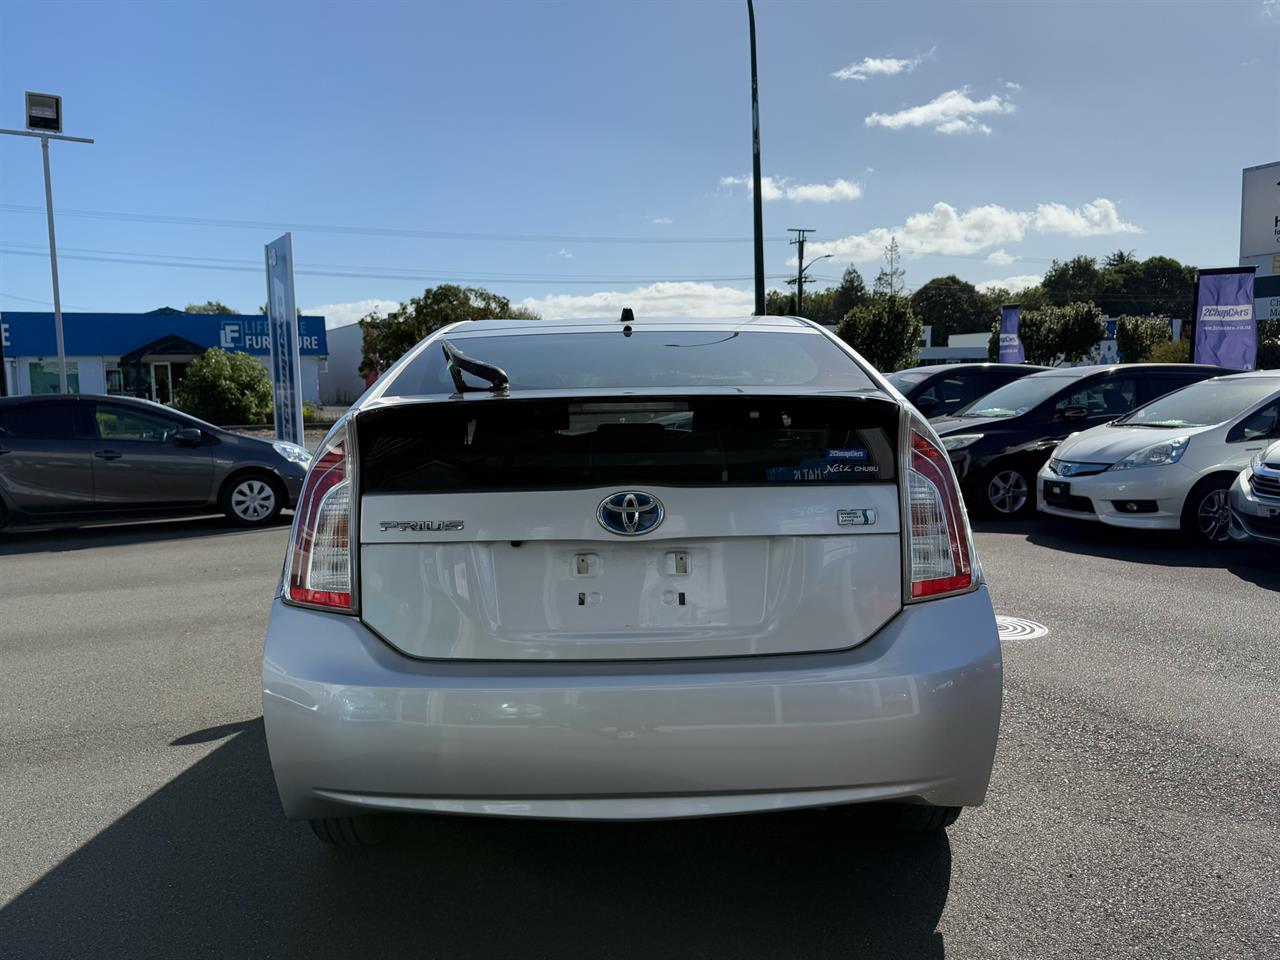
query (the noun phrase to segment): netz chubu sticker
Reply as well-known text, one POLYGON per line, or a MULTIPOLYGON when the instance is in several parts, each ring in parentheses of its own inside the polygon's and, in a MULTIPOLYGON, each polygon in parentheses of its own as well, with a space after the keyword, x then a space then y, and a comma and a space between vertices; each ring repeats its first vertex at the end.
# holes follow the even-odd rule
POLYGON ((802 461, 799 465, 769 468, 766 477, 768 482, 795 482, 850 481, 877 476, 881 470, 877 464, 859 463, 849 459, 839 459, 827 458, 802 461))

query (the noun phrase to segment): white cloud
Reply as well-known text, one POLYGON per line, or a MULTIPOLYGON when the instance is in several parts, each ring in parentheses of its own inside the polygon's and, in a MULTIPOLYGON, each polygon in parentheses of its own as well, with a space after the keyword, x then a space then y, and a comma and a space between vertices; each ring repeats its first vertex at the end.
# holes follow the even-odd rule
MULTIPOLYGON (((762 197, 766 202, 781 199, 799 202, 818 202, 823 203, 854 200, 862 196, 861 185, 839 177, 829 183, 801 184, 792 184, 786 176, 777 178, 765 176, 761 179, 762 197)), ((744 175, 720 177, 720 184, 724 187, 745 186, 749 194, 753 189, 752 177, 744 175)))
POLYGON ((993 252, 986 257, 986 262, 990 264, 1005 266, 1009 265, 1019 258, 1009 254, 1002 248, 993 252))
POLYGON ((1018 293, 1039 284, 1042 279, 1042 275, 1017 275, 1010 277, 986 281, 976 284, 978 289, 985 292, 992 289, 1001 288, 1005 289, 1012 293, 1018 293))
POLYGON ((1113 202, 1104 198, 1097 199, 1080 207, 1071 208, 1059 203, 1039 204, 1035 214, 1035 227, 1038 232, 1081 237, 1125 233, 1140 233, 1141 228, 1121 220, 1113 202))
POLYGON ((321 315, 325 317, 326 330, 356 322, 368 314, 375 311, 386 314, 399 308, 401 302, 387 299, 371 298, 353 302, 327 304, 303 308, 302 312, 307 315, 321 315))
MULTIPOLYGON (((830 254, 836 259, 847 262, 872 262, 880 259, 884 248, 895 237, 905 255, 946 255, 969 256, 987 249, 1021 241, 1030 229, 1038 233, 1074 236, 1092 236, 1118 233, 1141 232, 1139 227, 1121 220, 1113 202, 1103 197, 1081 207, 1069 208, 1059 203, 1040 204, 1034 211, 1019 211, 992 204, 972 208, 962 212, 946 202, 935 203, 929 211, 913 214, 900 226, 878 228, 832 241, 809 241, 814 256, 830 254)), ((990 262, 1001 263, 1000 255, 1009 256, 1003 249, 996 249, 990 262)))
POLYGON ((1003 84, 1005 88, 1014 91, 1022 91, 1022 86, 1020 83, 1012 81, 1007 81, 1003 84))
POLYGON ((656 217, 651 220, 652 225, 669 225, 673 223, 672 219, 668 217, 656 217))
POLYGON ((936 48, 932 48, 923 55, 908 59, 888 57, 865 57, 862 61, 853 63, 833 72, 832 77, 841 80, 855 80, 864 81, 873 76, 891 76, 912 71, 933 54, 936 48))
POLYGON ((889 114, 873 113, 865 118, 866 126, 879 126, 894 130, 912 127, 933 127, 936 132, 947 134, 980 132, 990 134, 991 128, 976 118, 986 115, 1001 115, 1015 112, 1016 106, 1005 97, 995 94, 981 100, 976 100, 969 96, 967 88, 944 92, 928 103, 889 114))
POLYGON ((706 283, 685 281, 681 282, 660 282, 626 291, 602 291, 589 294, 553 294, 538 298, 526 298, 518 305, 535 310, 546 319, 590 317, 616 318, 624 307, 631 307, 639 317, 729 317, 750 315, 754 308, 753 292, 706 283))
POLYGON ((1263 17, 1273 22, 1280 22, 1280 0, 1262 0, 1261 10, 1263 17))
POLYGON ((562 247, 558 252, 558 256, 562 258, 569 259, 573 259, 574 255, 573 253, 562 247))

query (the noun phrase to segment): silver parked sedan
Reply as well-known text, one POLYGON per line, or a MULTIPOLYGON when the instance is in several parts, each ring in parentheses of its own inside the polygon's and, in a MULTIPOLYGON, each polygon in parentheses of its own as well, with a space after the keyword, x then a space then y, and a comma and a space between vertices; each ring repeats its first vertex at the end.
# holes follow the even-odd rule
POLYGON ((985 797, 996 744, 1002 695, 999 637, 951 464, 935 432, 887 382, 838 340, 807 320, 770 317, 711 321, 483 321, 445 327, 409 352, 335 426, 315 456, 296 513, 281 589, 272 609, 263 658, 263 705, 271 762, 286 816, 310 820, 321 840, 354 845, 373 839, 376 812, 413 812, 583 819, 670 818, 877 802, 911 828, 940 829, 985 797))
POLYGON ((297 500, 311 455, 302 447, 228 432, 160 404, 116 396, 74 395, 0 398, 0 526, 78 523, 162 515, 188 515, 221 511, 236 523, 247 526, 267 525, 297 500))

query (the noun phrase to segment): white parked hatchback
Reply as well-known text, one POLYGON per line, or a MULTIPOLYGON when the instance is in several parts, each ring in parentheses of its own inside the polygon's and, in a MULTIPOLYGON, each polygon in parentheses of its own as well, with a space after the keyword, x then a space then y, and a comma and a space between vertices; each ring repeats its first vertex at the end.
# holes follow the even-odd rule
POLYGON ((1068 437, 1038 474, 1040 511, 1128 528, 1182 530, 1197 541, 1219 543, 1228 539, 1230 522, 1228 490, 1254 457, 1280 436, 1280 371, 1270 370, 1223 376, 1193 384, 1158 399, 1112 422, 1068 437))

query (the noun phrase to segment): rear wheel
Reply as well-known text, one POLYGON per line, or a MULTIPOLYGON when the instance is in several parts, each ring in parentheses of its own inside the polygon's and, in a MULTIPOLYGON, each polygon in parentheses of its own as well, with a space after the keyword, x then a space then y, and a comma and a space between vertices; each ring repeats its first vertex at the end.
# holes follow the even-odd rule
POLYGON ((273 478, 266 474, 257 472, 234 477, 224 486, 220 500, 221 509, 233 522, 243 526, 265 526, 275 521, 284 505, 283 487, 273 478))
POLYGON ((1034 509, 1035 497, 1033 476, 1025 472, 1023 468, 1004 464, 998 464, 989 470, 981 487, 983 511, 990 516, 1010 519, 1024 517, 1034 509))
POLYGON ((381 833, 374 818, 365 816, 313 819, 308 821, 316 837, 323 842, 332 846, 343 848, 360 848, 373 846, 381 841, 381 833))
POLYGON ((1210 477, 1196 485, 1188 496, 1182 512, 1181 527, 1185 536, 1198 544, 1219 545, 1225 543, 1229 538, 1230 517, 1229 492, 1232 481, 1224 477, 1210 477))
POLYGON ((882 804, 853 804, 831 808, 834 812, 847 817, 864 820, 869 825, 900 833, 929 833, 945 829, 956 822, 963 808, 959 807, 908 803, 886 803, 882 804))

